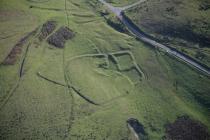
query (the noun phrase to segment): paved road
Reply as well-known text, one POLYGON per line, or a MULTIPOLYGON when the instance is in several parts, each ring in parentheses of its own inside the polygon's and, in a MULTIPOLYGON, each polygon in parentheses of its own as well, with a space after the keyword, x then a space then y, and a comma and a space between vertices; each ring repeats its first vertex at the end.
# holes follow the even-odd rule
POLYGON ((125 9, 130 8, 139 4, 143 2, 145 2, 145 0, 141 0, 138 2, 128 6, 122 7, 115 7, 108 3, 104 0, 98 0, 105 5, 121 20, 124 25, 126 25, 129 30, 137 37, 144 42, 145 42, 151 45, 162 49, 168 53, 169 54, 176 57, 185 62, 189 64, 198 70, 199 70, 207 74, 208 75, 210 75, 210 70, 204 67, 195 61, 183 55, 177 51, 173 50, 170 48, 151 39, 147 37, 143 34, 137 30, 123 17, 122 12, 125 9))
POLYGON ((120 7, 121 10, 124 11, 128 9, 132 8, 142 3, 148 1, 146 0, 140 0, 130 5, 124 6, 125 7, 120 7))

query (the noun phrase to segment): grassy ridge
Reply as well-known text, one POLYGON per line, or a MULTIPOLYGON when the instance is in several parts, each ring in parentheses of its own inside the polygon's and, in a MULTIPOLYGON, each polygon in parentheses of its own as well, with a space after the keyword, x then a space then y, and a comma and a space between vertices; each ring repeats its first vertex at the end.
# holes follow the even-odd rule
MULTIPOLYGON (((126 124, 126 120, 131 117, 137 118, 145 127, 150 139, 161 139, 164 134, 164 125, 169 121, 174 121, 178 115, 186 114, 206 124, 210 129, 209 110, 207 110, 209 98, 209 88, 210 80, 206 77, 201 75, 187 66, 164 54, 154 50, 130 36, 119 32, 110 27, 103 18, 96 13, 95 8, 90 6, 90 3, 94 4, 94 0, 88 0, 68 1, 66 6, 68 10, 69 20, 67 23, 64 1, 51 0, 47 2, 39 3, 22 0, 17 3, 15 0, 3 0, 4 9, 9 10, 23 11, 32 17, 37 18, 36 23, 31 21, 36 27, 51 19, 57 20, 58 26, 65 25, 69 22, 69 26, 76 34, 74 38, 67 42, 64 49, 58 49, 48 45, 45 41, 39 42, 35 36, 29 49, 24 68, 24 74, 20 82, 18 87, 5 105, 1 108, 0 117, 0 135, 2 139, 71 139, 127 139, 129 134, 126 124), (122 51, 122 49, 129 50, 144 73, 148 77, 145 79, 141 79, 135 70, 121 72, 116 68, 118 63, 125 69, 131 67, 132 60, 126 55, 115 57, 118 61, 117 64, 110 60, 109 67, 100 67, 100 64, 104 64, 107 60, 103 58, 87 57, 70 61, 74 57, 82 55, 91 54, 107 53, 122 51), (97 106, 92 104, 82 98, 70 88, 55 84, 37 76, 37 72, 48 78, 68 86, 72 85, 79 89, 81 93, 95 101, 108 103, 97 106), (49 10, 45 9, 30 8, 31 4, 37 7, 54 8, 58 8, 62 11, 49 10)), ((15 65, 8 66, 0 65, 0 96, 1 98, 1 103, 19 78, 17 76, 23 52, 15 65)), ((5 28, 10 25, 8 20, 8 24, 3 25, 5 28)), ((20 39, 17 37, 11 45, 20 39)), ((6 56, 7 51, 1 53, 6 56)), ((13 26, 8 30, 12 32, 13 26)), ((24 19, 19 22, 25 22, 24 19)), ((6 41, 11 42, 8 38, 6 41)))

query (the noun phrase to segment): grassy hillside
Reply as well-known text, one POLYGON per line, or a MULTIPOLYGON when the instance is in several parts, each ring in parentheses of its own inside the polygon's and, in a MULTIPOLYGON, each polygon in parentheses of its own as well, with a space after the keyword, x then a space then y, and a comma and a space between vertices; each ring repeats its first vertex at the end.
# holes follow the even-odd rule
POLYGON ((9 56, 16 60, 11 64, 5 64, 1 63, 0 68, 0 139, 51 139, 55 140, 64 139, 83 139, 98 140, 105 139, 116 140, 120 139, 125 140, 129 138, 130 133, 126 125, 127 119, 132 117, 137 119, 143 124, 150 140, 162 139, 165 134, 165 125, 170 122, 174 122, 178 116, 188 115, 194 119, 200 121, 210 129, 210 93, 210 82, 209 78, 175 59, 170 57, 163 53, 155 50, 137 40, 133 37, 119 32, 107 24, 105 20, 96 10, 102 7, 94 0, 61 1, 55 0, 44 1, 38 0, 1 0, 0 4, 0 8, 1 62, 4 62, 5 58, 9 56), (56 21, 56 28, 49 35, 54 34, 60 27, 65 26, 69 28, 74 32, 75 36, 66 42, 64 48, 57 48, 47 43, 47 38, 40 40, 39 37, 42 30, 42 25, 48 21, 56 21), (11 56, 9 54, 15 46, 16 47, 11 56), (35 34, 28 34, 35 30, 35 34))
POLYGON ((142 30, 164 43, 172 47, 176 48, 184 53, 209 66, 210 66, 210 48, 209 50, 210 44, 210 18, 209 20, 210 12, 210 2, 207 0, 199 0, 201 1, 193 0, 184 0, 186 1, 178 0, 162 0, 158 1, 148 0, 148 1, 126 12, 130 17, 142 30))

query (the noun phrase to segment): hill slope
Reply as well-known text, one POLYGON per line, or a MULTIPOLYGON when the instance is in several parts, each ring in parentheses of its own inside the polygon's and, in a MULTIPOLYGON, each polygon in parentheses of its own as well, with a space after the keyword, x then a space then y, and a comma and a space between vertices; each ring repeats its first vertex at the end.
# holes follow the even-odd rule
POLYGON ((164 0, 156 1, 148 0, 148 1, 131 10, 127 11, 127 13, 131 18, 142 30, 164 43, 179 50, 188 55, 209 66, 210 66, 210 57, 209 53, 210 39, 210 22, 209 18, 210 14, 210 2, 206 0, 196 1, 198 0, 188 0, 184 1, 178 0, 173 1, 169 0, 164 0))

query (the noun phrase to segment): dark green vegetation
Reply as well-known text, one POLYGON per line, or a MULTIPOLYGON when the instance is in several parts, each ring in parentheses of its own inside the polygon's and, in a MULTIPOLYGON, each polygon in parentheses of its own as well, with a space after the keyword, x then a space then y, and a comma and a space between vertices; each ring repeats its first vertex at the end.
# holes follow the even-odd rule
POLYGON ((186 1, 180 0, 161 0, 157 1, 149 0, 134 8, 126 12, 129 16, 142 30, 155 38, 161 42, 169 46, 173 47, 186 54, 201 62, 210 67, 210 17, 210 1, 206 0, 184 0, 186 1))
POLYGON ((163 138, 165 139, 168 140, 174 139, 193 140, 208 140, 210 138, 210 134, 207 129, 204 125, 197 121, 193 120, 187 116, 180 116, 182 117, 178 117, 176 121, 174 123, 168 124, 167 123, 166 130, 167 135, 163 138))
POLYGON ((60 27, 58 30, 47 39, 48 43, 56 47, 60 48, 64 48, 65 46, 65 42, 68 40, 72 39, 74 36, 73 30, 72 32, 68 27, 60 27))
POLYGON ((115 29, 116 30, 123 33, 127 32, 125 26, 119 21, 120 20, 116 18, 115 15, 108 13, 108 15, 104 15, 104 17, 106 20, 108 25, 109 25, 115 29))
POLYGON ((154 140, 161 139, 165 134, 165 125, 176 120, 177 116, 188 115, 192 118, 201 122, 209 129, 210 127, 210 85, 210 79, 181 62, 140 42, 133 37, 118 31, 107 23, 98 10, 102 7, 94 0, 79 0, 75 1, 63 0, 18 0, 1 0, 0 5, 0 33, 1 37, 0 44, 1 49, 0 54, 0 139, 75 139, 96 140, 107 139, 113 140, 124 139, 128 139, 129 135, 129 131, 126 125, 127 118, 137 118, 144 127, 149 139, 154 140), (63 48, 58 48, 48 43, 49 37, 56 34, 57 31, 65 27, 75 35, 67 38, 61 34, 63 48), (18 50, 13 53, 15 61, 9 65, 4 63, 4 61, 22 39, 24 37, 24 41, 18 45, 18 50), (49 24, 49 28, 41 28, 49 24), (41 37, 43 32, 44 37, 41 37))

